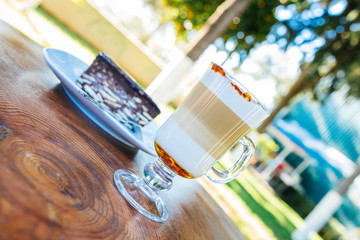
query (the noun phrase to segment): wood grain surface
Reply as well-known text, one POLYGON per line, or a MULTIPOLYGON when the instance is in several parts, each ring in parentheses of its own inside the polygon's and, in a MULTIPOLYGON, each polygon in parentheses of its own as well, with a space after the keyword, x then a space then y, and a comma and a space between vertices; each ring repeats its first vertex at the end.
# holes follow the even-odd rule
POLYGON ((127 169, 142 174, 142 168, 148 162, 157 159, 141 151, 130 149, 110 136, 94 124, 76 108, 65 93, 60 83, 43 59, 41 47, 5 23, 0 22, 0 239, 177 239, 243 239, 242 235, 233 223, 196 180, 187 180, 176 176, 173 189, 163 194, 163 198, 169 209, 170 217, 165 223, 159 223, 149 220, 136 211, 122 198, 113 181, 113 172, 120 168, 127 169))

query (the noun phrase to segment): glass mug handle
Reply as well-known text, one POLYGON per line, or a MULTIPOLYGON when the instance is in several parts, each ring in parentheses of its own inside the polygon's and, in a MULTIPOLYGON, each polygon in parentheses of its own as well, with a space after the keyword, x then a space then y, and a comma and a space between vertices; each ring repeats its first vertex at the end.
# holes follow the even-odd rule
POLYGON ((255 148, 254 144, 251 139, 245 136, 236 143, 232 148, 237 148, 240 144, 243 148, 243 152, 239 158, 239 159, 235 161, 233 165, 228 169, 223 171, 217 169, 213 167, 205 174, 211 181, 217 183, 221 184, 229 182, 238 176, 249 164, 251 160, 254 153, 255 148))

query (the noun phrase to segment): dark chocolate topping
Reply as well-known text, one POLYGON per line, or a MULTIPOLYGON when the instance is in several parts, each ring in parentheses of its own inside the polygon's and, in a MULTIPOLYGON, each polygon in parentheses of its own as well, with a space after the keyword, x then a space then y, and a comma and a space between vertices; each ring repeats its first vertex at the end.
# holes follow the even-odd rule
POLYGON ((77 81, 77 84, 97 102, 112 113, 117 118, 122 122, 125 122, 129 119, 143 126, 157 116, 160 112, 160 110, 150 97, 144 92, 126 72, 119 68, 107 54, 100 52, 91 65, 80 77, 77 81))

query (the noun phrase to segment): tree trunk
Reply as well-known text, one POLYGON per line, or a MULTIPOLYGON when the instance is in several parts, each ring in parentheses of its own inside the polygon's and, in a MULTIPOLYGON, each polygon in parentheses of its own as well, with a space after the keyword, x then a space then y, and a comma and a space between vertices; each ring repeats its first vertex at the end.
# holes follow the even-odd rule
POLYGON ((188 57, 194 61, 196 61, 208 46, 212 43, 227 30, 232 21, 234 17, 239 16, 246 8, 251 1, 249 0, 227 0, 223 2, 209 18, 202 28, 199 31, 195 37, 185 48, 185 53, 188 57))
POLYGON ((264 131, 268 125, 272 122, 280 111, 298 94, 304 90, 305 90, 306 85, 305 87, 304 81, 306 78, 308 73, 311 68, 311 65, 308 65, 302 72, 295 83, 291 88, 285 97, 283 97, 277 106, 271 113, 270 116, 256 129, 260 132, 264 132, 264 131))
POLYGON ((280 111, 297 95, 307 89, 312 89, 316 87, 316 86, 323 76, 329 75, 329 74, 334 72, 343 61, 345 61, 345 57, 349 54, 345 53, 338 57, 338 58, 336 62, 325 74, 317 76, 310 81, 306 83, 305 82, 307 76, 312 67, 312 64, 310 64, 304 69, 299 77, 295 83, 290 89, 288 93, 285 97, 281 99, 280 103, 277 106, 271 113, 270 116, 256 129, 260 132, 264 132, 266 128, 275 118, 280 111))

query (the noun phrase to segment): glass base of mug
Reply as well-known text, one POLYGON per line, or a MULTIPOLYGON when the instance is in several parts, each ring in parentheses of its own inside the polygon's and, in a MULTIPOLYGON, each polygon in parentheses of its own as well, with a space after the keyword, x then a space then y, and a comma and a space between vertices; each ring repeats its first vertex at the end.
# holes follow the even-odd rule
POLYGON ((131 172, 123 169, 118 169, 114 174, 114 180, 118 189, 125 199, 137 210, 142 214, 148 218, 155 221, 160 222, 164 222, 168 217, 168 211, 164 203, 157 193, 155 193, 145 181, 131 172))

